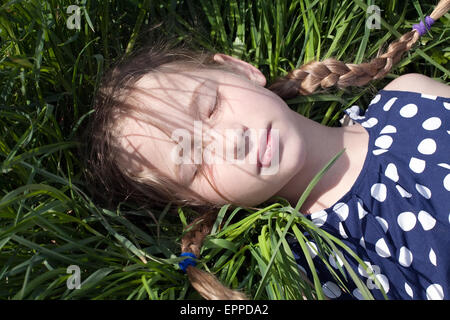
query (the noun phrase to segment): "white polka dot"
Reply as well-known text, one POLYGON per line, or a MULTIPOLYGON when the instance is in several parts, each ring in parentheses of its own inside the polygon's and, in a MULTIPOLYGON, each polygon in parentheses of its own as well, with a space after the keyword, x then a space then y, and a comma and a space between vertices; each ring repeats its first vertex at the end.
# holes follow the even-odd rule
POLYGON ((404 246, 400 248, 399 252, 399 256, 398 260, 401 265, 405 267, 409 267, 411 264, 413 260, 413 256, 411 251, 407 248, 404 246))
POLYGON ((360 263, 358 266, 358 272, 359 272, 361 276, 368 278, 369 276, 368 272, 371 273, 373 273, 374 272, 372 266, 370 262, 366 261, 364 261, 364 265, 365 264, 367 268, 367 272, 366 270, 360 263))
POLYGON ((348 205, 342 202, 338 202, 333 208, 333 211, 337 214, 340 220, 341 221, 345 221, 347 218, 349 213, 349 209, 348 205))
POLYGON ((433 249, 431 247, 429 254, 429 259, 431 263, 435 266, 437 266, 437 257, 433 249))
POLYGON ((450 110, 450 103, 444 102, 443 101, 444 107, 448 110, 450 110))
POLYGON ((352 293, 354 297, 358 300, 364 300, 364 298, 359 289, 357 288, 355 289, 354 289, 352 293))
POLYGON ((397 218, 397 222, 401 229, 405 231, 409 231, 413 229, 416 223, 416 216, 411 212, 402 212, 397 218))
POLYGON ((423 122, 422 126, 425 130, 429 130, 429 131, 438 129, 441 125, 441 119, 437 117, 431 117, 423 122))
POLYGON ((386 198, 387 193, 387 189, 385 185, 382 183, 375 183, 371 188, 371 193, 372 197, 381 202, 383 202, 386 198))
POLYGON ((446 169, 450 169, 450 165, 446 163, 440 163, 437 165, 446 169))
POLYGON ((434 218, 427 212, 423 210, 421 210, 418 215, 418 219, 424 230, 426 231, 430 230, 435 226, 436 222, 435 218, 434 218))
POLYGON ((408 295, 412 298, 414 297, 414 295, 411 287, 405 282, 405 290, 408 295))
POLYGON ((337 298, 341 295, 341 291, 338 286, 334 283, 330 281, 328 281, 322 286, 323 292, 328 298, 337 298))
POLYGON ((431 284, 426 290, 426 295, 428 300, 443 300, 444 296, 443 289, 441 285, 437 284, 431 284))
POLYGON ((392 106, 398 98, 397 97, 393 97, 395 98, 391 98, 388 102, 387 101, 383 107, 384 112, 385 111, 389 111, 390 110, 392 106))
POLYGON ((425 94, 421 94, 421 97, 424 98, 434 100, 438 99, 437 98, 437 96, 433 95, 425 94))
POLYGON ((412 195, 411 193, 407 192, 404 188, 399 185, 396 185, 396 188, 402 197, 406 198, 410 198, 412 195))
POLYGON ((385 172, 385 176, 394 181, 395 182, 397 182, 399 180, 399 176, 398 173, 397 168, 394 163, 389 163, 386 168, 385 172))
POLYGON ((433 139, 429 138, 425 138, 427 139, 422 140, 418 146, 417 148, 419 152, 426 155, 429 155, 433 154, 436 150, 436 143, 433 139))
POLYGON ((313 213, 310 216, 313 223, 318 227, 320 227, 326 222, 327 218, 327 213, 325 210, 321 210, 321 211, 313 213))
POLYGON ((347 239, 348 237, 348 235, 347 235, 343 226, 342 222, 339 222, 339 232, 342 238, 347 239))
POLYGON ((381 274, 377 274, 376 277, 376 278, 380 283, 386 294, 387 293, 388 293, 390 288, 388 279, 385 275, 381 274))
POLYGON ((407 104, 400 109, 400 115, 405 118, 410 118, 416 115, 418 110, 417 106, 414 104, 407 104))
POLYGON ((339 269, 340 266, 342 268, 344 264, 343 263, 343 262, 338 255, 334 252, 333 252, 328 256, 328 260, 331 266, 336 269, 339 269), (339 265, 339 268, 338 265, 336 263, 336 261, 339 265))
POLYGON ((449 191, 450 191, 450 174, 447 174, 443 181, 443 184, 446 190, 449 191))
POLYGON ((362 219, 368 212, 364 209, 362 204, 360 200, 358 200, 357 205, 358 215, 359 219, 362 219))
POLYGON ((375 218, 379 223, 385 233, 387 232, 388 228, 388 222, 384 219, 380 217, 375 217, 375 218))
POLYGON ((361 237, 360 241, 359 242, 360 245, 364 248, 366 248, 364 237, 361 237))
POLYGON ((386 134, 395 133, 397 132, 396 127, 395 127, 391 125, 386 125, 380 132, 380 134, 386 134))
POLYGON ((317 247, 315 243, 311 241, 307 241, 306 244, 307 244, 307 248, 309 252, 309 253, 311 256, 311 258, 313 258, 317 255, 318 251, 317 247))
POLYGON ((373 150, 372 153, 375 155, 379 155, 388 151, 387 149, 375 149, 377 150, 373 150))
POLYGON ((415 186, 417 191, 421 194, 424 198, 429 199, 431 198, 431 190, 425 186, 420 184, 416 184, 415 186))
POLYGON ((369 105, 371 105, 376 103, 380 100, 381 96, 380 94, 377 94, 371 101, 369 105))
POLYGON ((362 126, 366 128, 370 128, 374 126, 378 123, 378 120, 375 118, 373 117, 361 123, 362 126))
POLYGON ((427 163, 423 160, 418 158, 412 157, 411 158, 409 163, 409 167, 413 172, 417 173, 421 173, 424 171, 426 164, 427 163))
POLYGON ((382 149, 388 149, 391 145, 393 141, 392 137, 387 135, 381 135, 376 139, 374 145, 382 149))
POLYGON ((379 290, 380 289, 378 285, 375 281, 375 279, 379 282, 385 293, 388 293, 389 289, 389 282, 386 276, 382 274, 381 275, 381 270, 379 266, 375 265, 369 265, 369 273, 372 272, 369 276, 366 272, 366 277, 368 278, 366 282, 367 288, 371 290, 375 289, 379 290))
POLYGON ((382 238, 378 240, 375 245, 375 249, 377 253, 380 257, 386 258, 391 256, 389 249, 384 239, 382 238))

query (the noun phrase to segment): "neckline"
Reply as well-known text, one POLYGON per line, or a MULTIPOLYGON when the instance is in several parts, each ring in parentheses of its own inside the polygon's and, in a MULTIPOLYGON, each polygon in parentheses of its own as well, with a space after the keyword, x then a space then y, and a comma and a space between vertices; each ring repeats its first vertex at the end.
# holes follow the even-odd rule
POLYGON ((450 101, 450 97, 446 97, 428 94, 424 94, 419 92, 412 91, 396 90, 388 90, 382 89, 378 91, 378 94, 384 93, 394 95, 394 94, 407 95, 417 96, 422 98, 426 98, 432 100, 439 100, 450 101))
POLYGON ((366 154, 364 160, 363 165, 356 179, 347 192, 337 200, 330 206, 320 210, 305 215, 307 217, 317 218, 323 215, 327 214, 327 211, 332 210, 338 203, 345 202, 354 194, 359 190, 360 186, 366 175, 369 170, 373 157, 373 155, 370 149, 370 146, 373 145, 373 137, 367 127, 362 126, 360 122, 363 122, 368 119, 366 117, 359 120, 355 120, 356 124, 354 125, 359 125, 367 132, 369 137, 368 142, 366 154))

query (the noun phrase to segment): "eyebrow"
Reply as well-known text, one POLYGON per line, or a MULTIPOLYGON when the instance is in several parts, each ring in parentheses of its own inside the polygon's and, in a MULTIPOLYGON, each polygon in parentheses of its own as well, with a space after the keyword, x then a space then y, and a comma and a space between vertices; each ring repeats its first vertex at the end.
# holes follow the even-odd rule
MULTIPOLYGON (((196 115, 196 110, 197 112, 195 101, 196 101, 199 94, 200 89, 203 87, 208 80, 205 80, 199 84, 194 90, 190 101, 187 110, 188 114, 193 116, 196 115)), ((180 164, 175 164, 175 175, 176 179, 180 182, 180 175, 181 167, 182 163, 180 164)), ((182 184, 185 185, 184 181, 181 181, 182 184)))

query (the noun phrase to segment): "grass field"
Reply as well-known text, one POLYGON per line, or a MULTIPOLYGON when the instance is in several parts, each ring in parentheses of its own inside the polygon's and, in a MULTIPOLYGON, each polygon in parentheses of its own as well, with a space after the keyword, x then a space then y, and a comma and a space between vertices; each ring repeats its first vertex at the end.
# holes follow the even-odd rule
MULTIPOLYGON (((126 0, 91 1, 87 0, 2 0, 0 9, 0 299, 200 299, 178 267, 182 229, 196 213, 192 210, 168 206, 162 211, 140 209, 132 203, 123 203, 113 211, 103 208, 91 198, 84 179, 82 134, 91 112, 93 95, 103 73, 118 58, 154 37, 148 29, 162 21, 158 34, 191 43, 195 47, 234 55, 257 66, 267 77, 268 83, 295 67, 310 61, 334 57, 348 63, 365 63, 432 11, 436 1, 377 1, 297 0, 289 1, 259 0, 255 1, 183 0, 174 1, 126 0), (366 7, 375 3, 382 10, 380 29, 366 28, 366 7), (71 275, 66 269, 71 265, 80 266, 81 290, 69 289, 66 282, 71 275), (70 5, 77 5, 78 11, 67 11, 70 5)), ((309 284, 299 273, 286 240, 290 235, 299 241, 306 256, 310 257, 304 231, 316 237, 324 262, 330 250, 347 250, 343 243, 313 225, 285 201, 278 199, 255 211, 225 206, 220 211, 213 231, 205 242, 199 267, 213 272, 225 284, 244 291, 254 299, 320 299, 324 297, 317 274, 309 284)), ((362 88, 351 88, 327 94, 296 98, 288 101, 289 106, 298 112, 325 125, 337 126, 343 110, 355 104, 366 107, 376 91, 402 73, 417 72, 448 84, 450 76, 450 14, 446 15, 434 24, 431 32, 420 39, 420 44, 403 57, 387 77, 362 88)), ((346 272, 357 284, 366 299, 372 297, 362 281, 350 269, 346 272)), ((342 280, 345 263, 343 268, 334 272, 342 280)), ((310 269, 315 270, 311 260, 310 269)))

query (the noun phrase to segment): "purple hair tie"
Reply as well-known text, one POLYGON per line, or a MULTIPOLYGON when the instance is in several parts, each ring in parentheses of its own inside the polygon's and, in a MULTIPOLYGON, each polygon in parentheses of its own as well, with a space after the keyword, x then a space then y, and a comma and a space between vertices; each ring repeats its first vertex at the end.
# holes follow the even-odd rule
POLYGON ((426 16, 425 21, 426 27, 423 22, 421 20, 419 24, 415 24, 413 25, 413 29, 417 30, 420 36, 424 35, 431 27, 432 23, 433 25, 435 21, 430 16, 426 16))

